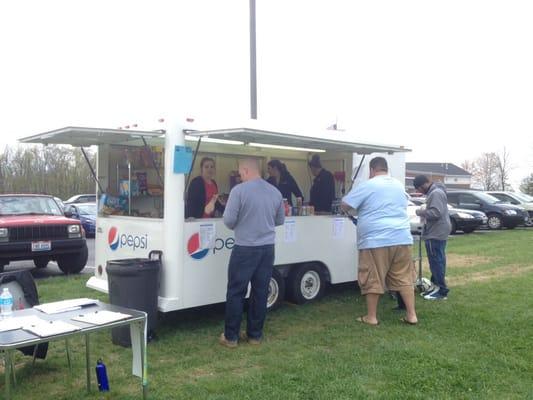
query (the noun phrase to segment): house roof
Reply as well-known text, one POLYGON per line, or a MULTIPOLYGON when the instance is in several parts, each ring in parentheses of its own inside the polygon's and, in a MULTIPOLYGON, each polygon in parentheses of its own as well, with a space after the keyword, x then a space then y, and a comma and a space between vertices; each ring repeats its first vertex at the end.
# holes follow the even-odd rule
POLYGON ((452 163, 436 163, 414 162, 406 162, 406 171, 409 172, 425 174, 432 174, 460 176, 472 176, 469 172, 459 167, 452 163))

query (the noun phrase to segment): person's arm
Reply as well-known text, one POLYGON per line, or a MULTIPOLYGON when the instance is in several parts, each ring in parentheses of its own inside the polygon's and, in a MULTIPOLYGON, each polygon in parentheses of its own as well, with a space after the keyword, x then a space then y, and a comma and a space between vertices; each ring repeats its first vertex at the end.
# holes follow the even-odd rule
POLYGON ((362 204, 366 197, 366 189, 365 191, 366 186, 365 181, 356 187, 353 187, 348 194, 343 197, 342 200, 341 207, 343 211, 357 210, 362 204))
POLYGON ((203 216, 205 205, 205 190, 203 186, 203 182, 201 177, 195 177, 191 182, 188 189, 187 193, 186 214, 186 218, 194 217, 195 218, 202 218, 203 216))
POLYGON ((433 193, 429 196, 427 200, 425 209, 417 209, 416 214, 424 218, 429 221, 434 221, 440 219, 444 215, 447 208, 447 198, 445 193, 439 190, 433 193))
POLYGON ((303 202, 303 195, 297 183, 292 175, 288 175, 288 181, 291 192, 297 198, 301 198, 303 202))
POLYGON ((335 181, 333 175, 330 173, 328 173, 328 196, 329 194, 328 201, 328 208, 331 209, 332 204, 335 198, 335 181))
POLYGON ((277 209, 275 219, 275 226, 279 226, 284 224, 285 216, 285 211, 283 203, 283 201, 281 200, 277 209))
POLYGON ((225 209, 223 216, 224 223, 228 228, 233 230, 237 224, 239 217, 240 203, 241 203, 239 186, 236 186, 230 193, 225 209))

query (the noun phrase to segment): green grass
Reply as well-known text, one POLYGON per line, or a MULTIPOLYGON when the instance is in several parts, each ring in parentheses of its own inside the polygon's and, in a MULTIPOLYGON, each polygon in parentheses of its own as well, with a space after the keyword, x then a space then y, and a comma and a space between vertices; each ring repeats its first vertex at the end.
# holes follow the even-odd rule
MULTIPOLYGON (((399 323, 399 315, 391 310, 395 303, 387 296, 381 300, 379 312, 381 326, 374 328, 357 323, 354 318, 365 313, 365 302, 353 283, 335 287, 319 302, 302 306, 288 304, 267 316, 266 342, 258 347, 242 345, 234 351, 220 347, 216 341, 223 328, 223 309, 220 305, 165 315, 158 332, 159 338, 148 346, 150 399, 519 399, 533 399, 533 272, 533 229, 457 236, 449 241, 448 250, 451 260, 457 260, 457 266, 448 264, 448 277, 456 282, 447 301, 435 303, 416 300, 420 323, 416 328, 399 323), (467 258, 470 265, 458 265, 467 258)), ((68 373, 63 343, 52 343, 47 359, 32 370, 27 358, 17 356, 17 377, 19 381, 14 399, 140 399, 140 380, 131 376, 131 351, 111 344, 110 334, 98 334, 93 339, 93 362, 101 355, 108 366, 111 391, 106 397, 93 390, 88 396, 85 392, 84 347, 81 341, 73 342, 74 370, 68 373)), ((38 281, 42 302, 81 296, 105 297, 85 288, 86 277, 58 278, 38 281)), ((3 391, 3 373, 0 386, 3 391)))

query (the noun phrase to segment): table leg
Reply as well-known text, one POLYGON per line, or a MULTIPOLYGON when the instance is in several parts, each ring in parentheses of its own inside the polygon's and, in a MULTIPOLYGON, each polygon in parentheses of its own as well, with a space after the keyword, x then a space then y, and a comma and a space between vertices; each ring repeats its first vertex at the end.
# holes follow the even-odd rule
POLYGON ((146 400, 148 396, 148 390, 147 367, 147 342, 146 344, 147 336, 147 317, 140 323, 141 331, 141 355, 142 377, 143 400, 146 400))
POLYGON ((69 339, 67 338, 65 339, 66 353, 69 370, 71 372, 72 372, 71 359, 70 352, 69 339))
POLYGON ((11 351, 9 350, 5 350, 4 352, 5 378, 5 390, 6 400, 9 400, 11 395, 11 370, 12 366, 11 359, 11 351))
POLYGON ((89 334, 85 334, 86 354, 86 364, 87 384, 87 392, 90 392, 90 386, 91 382, 90 377, 90 345, 89 334))

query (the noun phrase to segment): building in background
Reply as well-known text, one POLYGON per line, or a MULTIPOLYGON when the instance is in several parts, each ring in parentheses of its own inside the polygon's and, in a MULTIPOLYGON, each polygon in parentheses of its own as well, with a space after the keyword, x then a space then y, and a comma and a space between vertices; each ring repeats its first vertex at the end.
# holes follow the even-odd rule
POLYGON ((406 162, 405 183, 406 191, 413 194, 415 191, 413 184, 414 177, 421 174, 428 176, 432 181, 443 182, 447 188, 466 189, 470 189, 472 176, 469 172, 459 167, 452 163, 437 163, 415 162, 406 162))

